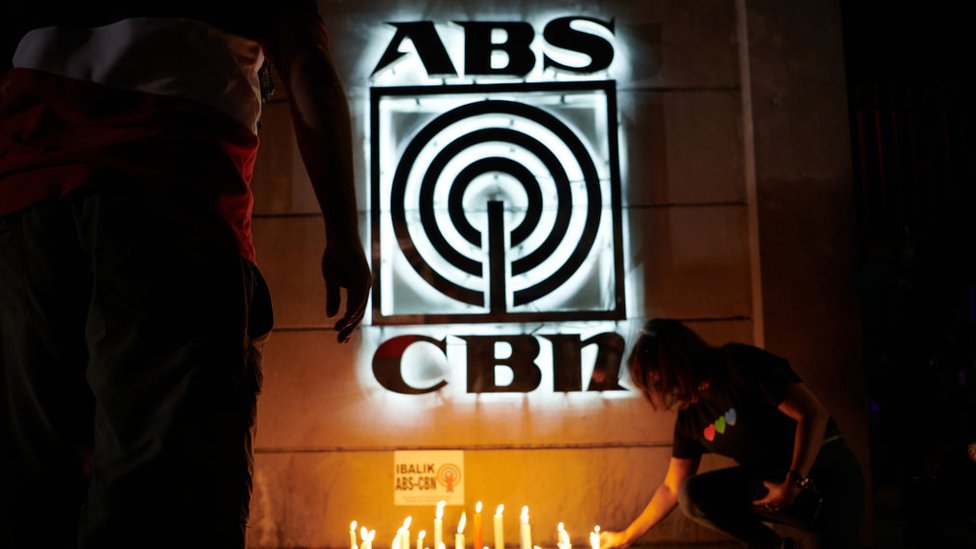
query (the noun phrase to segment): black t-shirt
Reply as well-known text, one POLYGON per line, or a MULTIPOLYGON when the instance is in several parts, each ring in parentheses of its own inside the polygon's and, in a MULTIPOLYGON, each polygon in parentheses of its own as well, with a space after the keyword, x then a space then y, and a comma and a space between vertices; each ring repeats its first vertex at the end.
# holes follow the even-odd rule
POLYGON ((227 32, 260 41, 264 38, 270 26, 282 12, 295 9, 305 10, 318 13, 316 0, 3 0, 0 15, 0 70, 8 64, 18 41, 31 29, 54 26, 94 27, 108 24, 122 19, 138 17, 180 18, 200 20, 227 32))
MULTIPOLYGON (((698 401, 679 411, 675 425, 672 456, 680 458, 694 458, 712 452, 732 458, 739 464, 763 474, 778 475, 788 470, 792 458, 796 422, 777 408, 784 399, 789 384, 803 382, 790 367, 787 360, 756 347, 739 344, 729 344, 719 350, 722 375, 713 380, 706 394, 698 401)), ((831 418, 827 428, 827 437, 837 432, 836 425, 831 418)))

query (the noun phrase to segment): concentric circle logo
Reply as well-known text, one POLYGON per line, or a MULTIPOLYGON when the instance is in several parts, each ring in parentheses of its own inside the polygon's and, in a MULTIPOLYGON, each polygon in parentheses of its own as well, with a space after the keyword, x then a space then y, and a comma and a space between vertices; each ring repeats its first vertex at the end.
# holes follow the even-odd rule
POLYGON ((436 476, 438 482, 444 486, 447 492, 453 492, 456 485, 461 481, 462 475, 460 467, 452 463, 448 463, 440 466, 437 471, 436 476))
POLYGON ((374 299, 374 323, 449 322, 508 322, 553 319, 607 319, 623 317, 618 177, 615 116, 612 82, 577 83, 569 90, 546 84, 507 85, 451 86, 444 88, 373 88, 373 159, 373 252, 376 280, 374 299))

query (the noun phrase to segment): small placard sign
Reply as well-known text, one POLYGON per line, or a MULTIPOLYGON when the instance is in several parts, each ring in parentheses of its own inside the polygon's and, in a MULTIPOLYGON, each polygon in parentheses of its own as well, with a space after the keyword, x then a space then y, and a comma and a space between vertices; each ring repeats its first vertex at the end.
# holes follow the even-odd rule
POLYGON ((443 500, 448 505, 464 505, 464 451, 394 451, 394 505, 400 506, 417 505, 434 505, 443 500))

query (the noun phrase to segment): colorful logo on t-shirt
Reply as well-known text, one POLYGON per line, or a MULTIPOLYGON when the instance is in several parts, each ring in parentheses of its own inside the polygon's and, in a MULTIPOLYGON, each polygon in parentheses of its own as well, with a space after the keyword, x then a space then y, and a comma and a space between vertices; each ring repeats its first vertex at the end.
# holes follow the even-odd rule
POLYGON ((715 438, 716 434, 724 434, 728 427, 736 425, 737 416, 734 408, 731 408, 705 428, 703 433, 706 440, 712 442, 715 438))

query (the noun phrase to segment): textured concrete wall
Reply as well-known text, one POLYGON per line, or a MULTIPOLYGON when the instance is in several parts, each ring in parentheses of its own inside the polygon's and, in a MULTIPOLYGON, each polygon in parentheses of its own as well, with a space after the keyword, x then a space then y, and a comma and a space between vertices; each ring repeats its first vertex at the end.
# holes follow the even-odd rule
MULTIPOLYGON (((615 328, 631 342, 644 320, 656 316, 685 318, 711 342, 754 341, 755 318, 765 319, 770 347, 789 357, 818 389, 841 372, 851 380, 850 341, 840 348, 806 336, 835 334, 834 306, 787 316, 794 298, 808 305, 845 303, 837 293, 847 271, 830 269, 829 284, 813 274, 838 262, 832 253, 805 254, 813 236, 817 250, 832 250, 842 236, 848 204, 837 196, 846 180, 844 117, 840 59, 830 33, 821 38, 830 56, 808 52, 808 44, 766 40, 775 2, 750 3, 750 48, 760 70, 751 77, 759 102, 755 118, 759 191, 761 250, 748 202, 750 169, 743 104, 737 7, 733 0, 617 2, 500 1, 482 8, 466 2, 321 1, 351 104, 357 150, 356 165, 364 242, 369 223, 366 121, 370 73, 393 31, 383 21, 490 19, 545 21, 550 17, 579 14, 616 19, 617 61, 608 76, 617 79, 629 316, 615 328), (806 121, 821 103, 800 102, 773 106, 783 73, 773 70, 799 53, 831 86, 832 103, 821 133, 828 148, 798 151, 778 140, 795 115, 806 121), (759 274, 770 295, 762 318, 756 310, 759 274), (793 277, 806 282, 803 296, 792 296, 788 282, 793 277), (777 205, 787 201, 793 206, 781 216, 777 205), (803 154, 797 166, 788 155, 803 154), (793 225, 796 215, 807 224, 793 225)), ((405 515, 414 515, 415 531, 430 527, 434 508, 393 506, 393 450, 429 448, 465 450, 466 510, 482 499, 489 509, 502 502, 510 511, 505 538, 517 541, 516 508, 529 504, 537 545, 555 545, 555 522, 564 521, 578 546, 594 524, 621 529, 639 512, 662 477, 670 454, 671 413, 652 413, 641 399, 531 393, 517 397, 458 402, 435 395, 393 396, 378 385, 369 372, 371 346, 384 337, 383 328, 367 325, 345 346, 338 345, 323 312, 324 290, 318 271, 324 230, 291 133, 286 104, 279 98, 267 106, 262 123, 262 146, 255 177, 255 233, 259 263, 273 291, 278 325, 266 349, 264 391, 259 404, 256 473, 249 548, 347 546, 349 521, 355 519, 378 530, 377 546, 386 547, 405 515)), ((645 543, 725 539, 694 525, 678 513, 646 536, 645 543)), ((857 430, 856 397, 835 395, 827 403, 842 408, 842 425, 857 430)), ((818 26, 839 34, 837 14, 826 13, 818 26)), ((444 519, 450 532, 462 508, 449 506, 444 519)), ((717 458, 706 460, 706 468, 727 463, 717 458)), ((781 24, 801 24, 787 12, 781 24)))

